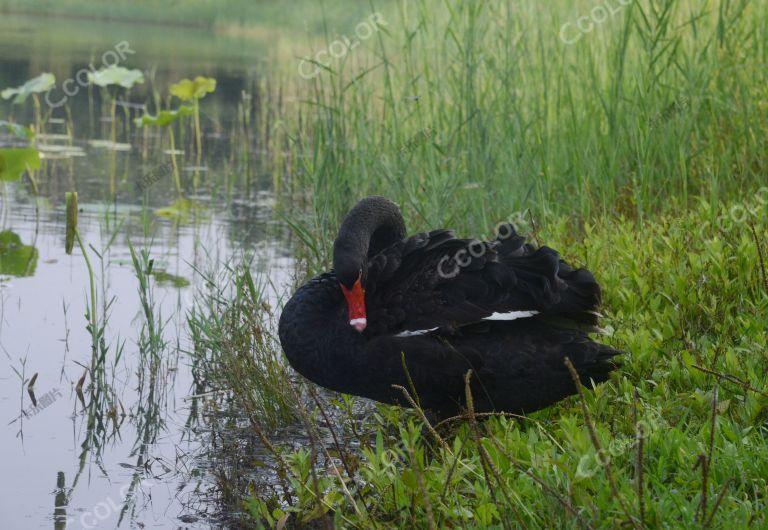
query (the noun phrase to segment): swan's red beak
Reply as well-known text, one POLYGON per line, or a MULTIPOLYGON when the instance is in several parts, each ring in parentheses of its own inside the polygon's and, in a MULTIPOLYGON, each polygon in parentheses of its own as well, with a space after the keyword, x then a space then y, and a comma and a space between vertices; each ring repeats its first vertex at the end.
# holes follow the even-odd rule
POLYGON ((343 284, 340 284, 348 305, 349 315, 349 324, 361 333, 367 327, 367 321, 364 296, 365 292, 362 286, 360 276, 353 286, 351 290, 346 288, 343 284))

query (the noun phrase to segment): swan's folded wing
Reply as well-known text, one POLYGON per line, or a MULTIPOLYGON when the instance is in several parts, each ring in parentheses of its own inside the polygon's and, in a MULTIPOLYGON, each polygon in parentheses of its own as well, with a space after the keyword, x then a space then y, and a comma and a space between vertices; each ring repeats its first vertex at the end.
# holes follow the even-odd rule
POLYGON ((489 242, 482 242, 456 238, 451 231, 441 230, 415 235, 388 248, 370 259, 366 285, 366 303, 368 316, 369 336, 403 333, 415 333, 436 328, 449 330, 486 319, 512 319, 539 314, 561 316, 590 324, 596 324, 596 310, 600 300, 600 289, 593 276, 584 269, 574 269, 562 260, 557 252, 547 247, 535 248, 524 243, 524 239, 516 234, 510 224, 504 226, 507 237, 489 242))
POLYGON ((401 389, 391 386, 397 385, 406 389, 422 408, 429 409, 441 416, 457 414, 465 404, 465 374, 472 370, 471 389, 477 412, 502 411, 528 413, 550 405, 574 393, 576 389, 563 360, 570 359, 585 386, 604 382, 618 363, 612 359, 621 352, 614 348, 594 342, 582 331, 553 328, 543 322, 517 321, 506 325, 496 322, 487 322, 466 327, 453 336, 438 333, 407 337, 380 336, 367 341, 364 350, 352 360, 351 373, 358 394, 384 402, 409 405, 401 389))
POLYGON ((464 401, 464 375, 471 369, 475 374, 483 369, 482 354, 475 347, 469 346, 458 348, 436 337, 417 337, 401 338, 383 336, 368 341, 364 351, 354 360, 360 363, 358 367, 350 367, 355 375, 356 393, 383 402, 407 406, 411 406, 400 387, 406 389, 411 398, 423 408, 436 412, 439 416, 456 414, 464 401))

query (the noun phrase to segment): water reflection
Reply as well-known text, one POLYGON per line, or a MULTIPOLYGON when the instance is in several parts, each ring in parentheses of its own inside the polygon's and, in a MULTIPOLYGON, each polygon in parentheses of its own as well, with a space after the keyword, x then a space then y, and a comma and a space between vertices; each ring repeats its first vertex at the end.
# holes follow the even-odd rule
MULTIPOLYGON (((270 141, 260 133, 269 128, 263 88, 251 65, 265 45, 238 43, 199 31, 90 23, 87 43, 80 37, 81 21, 54 21, 2 16, 0 20, 0 88, 17 85, 47 70, 63 81, 78 72, 97 54, 126 39, 136 51, 129 66, 143 70, 148 80, 114 102, 100 91, 81 90, 60 108, 42 110, 37 137, 32 142, 42 161, 22 178, 0 184, 0 397, 0 416, 23 419, 33 399, 25 374, 37 373, 36 389, 58 389, 61 395, 36 412, 33 421, 14 421, 5 434, 20 432, 17 440, 5 446, 4 474, 15 479, 0 482, 0 510, 4 515, 3 528, 48 527, 52 517, 55 529, 118 526, 166 528, 208 526, 186 512, 186 504, 204 478, 194 458, 200 448, 198 400, 193 398, 199 391, 188 356, 187 312, 208 286, 204 278, 227 266, 249 264, 253 273, 272 271, 271 280, 277 288, 290 269, 289 251, 282 245, 286 230, 274 221, 269 165, 270 141), (201 105, 202 159, 198 161, 192 124, 180 126, 172 146, 167 133, 133 126, 134 119, 164 100, 169 83, 198 74, 217 78, 217 90, 201 105), (66 256, 64 193, 77 190, 80 204, 78 229, 93 270, 89 271, 80 248, 66 256), (4 31, 5 25, 25 29, 27 38, 4 31), (49 486, 53 473, 57 474, 55 491, 49 486)), ((0 120, 26 124, 36 122, 34 106, 0 104, 0 120)), ((18 147, 31 142, 11 135, 3 125, 0 145, 18 147)))
POLYGON ((68 503, 67 492, 65 485, 65 475, 63 471, 59 471, 57 474, 56 487, 54 501, 54 530, 65 530, 67 527, 68 518, 67 517, 67 507, 68 503))
POLYGON ((39 252, 34 246, 28 245, 24 245, 19 235, 9 230, 0 231, 0 275, 6 275, 18 277, 26 277, 34 275, 39 256, 39 252))

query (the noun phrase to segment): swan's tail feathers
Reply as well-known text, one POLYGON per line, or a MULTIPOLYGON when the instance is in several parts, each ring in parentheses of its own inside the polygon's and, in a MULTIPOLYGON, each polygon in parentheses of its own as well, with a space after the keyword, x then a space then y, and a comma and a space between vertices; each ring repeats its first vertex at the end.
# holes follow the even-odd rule
POLYGON ((606 345, 594 342, 590 340, 581 344, 582 347, 571 351, 566 355, 570 360, 579 376, 582 385, 592 389, 594 384, 602 383, 608 380, 610 373, 622 365, 615 357, 624 353, 624 352, 606 345))
POLYGON ((519 235, 510 223, 499 224, 496 243, 500 261, 512 269, 517 279, 519 289, 530 295, 532 299, 540 302, 544 313, 570 319, 581 324, 597 326, 600 315, 597 311, 601 302, 601 289, 591 272, 582 268, 576 269, 562 259, 557 251, 546 246, 537 248, 531 244, 527 244, 524 236, 519 235))
POLYGON ((597 327, 601 315, 598 311, 601 303, 601 288, 591 272, 584 268, 575 269, 565 262, 561 260, 559 264, 558 277, 560 300, 552 309, 552 313, 571 319, 577 322, 597 327))

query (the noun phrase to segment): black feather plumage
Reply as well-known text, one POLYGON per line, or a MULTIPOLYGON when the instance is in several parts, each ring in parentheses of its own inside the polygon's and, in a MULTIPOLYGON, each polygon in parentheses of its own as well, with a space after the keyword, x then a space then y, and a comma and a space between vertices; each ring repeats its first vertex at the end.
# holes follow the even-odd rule
POLYGON ((563 359, 569 357, 585 385, 604 382, 616 365, 612 358, 621 352, 591 340, 584 330, 597 325, 601 297, 599 284, 588 270, 571 268, 551 247, 534 248, 508 224, 500 226, 497 240, 484 242, 456 238, 451 231, 441 229, 404 238, 405 228, 398 207, 380 196, 363 199, 346 217, 334 246, 334 266, 342 275, 330 272, 313 279, 299 289, 284 307, 279 326, 280 340, 290 364, 302 375, 327 388, 384 402, 408 406, 401 393, 392 385, 409 386, 402 362, 403 357, 422 406, 440 415, 456 414, 464 404, 464 373, 473 369, 472 387, 476 411, 530 412, 551 405, 576 391, 563 359), (348 324, 346 303, 339 284, 353 284, 357 274, 362 274, 368 325, 362 334, 348 324), (514 312, 536 313, 516 320, 487 320, 494 315, 514 312))

